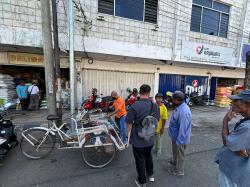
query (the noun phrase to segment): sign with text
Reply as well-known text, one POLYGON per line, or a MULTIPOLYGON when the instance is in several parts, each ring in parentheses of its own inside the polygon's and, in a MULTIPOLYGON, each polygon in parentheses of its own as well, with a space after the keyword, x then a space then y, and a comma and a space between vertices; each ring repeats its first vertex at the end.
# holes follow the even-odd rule
POLYGON ((207 44, 191 42, 186 41, 182 41, 181 58, 183 60, 200 62, 204 62, 220 64, 231 64, 234 50, 231 48, 223 47, 207 44))
MULTIPOLYGON (((44 66, 44 60, 43 55, 37 54, 21 53, 17 53, 11 52, 9 53, 8 54, 9 64, 23 65, 34 66, 44 66)), ((60 60, 60 64, 61 68, 67 68, 69 67, 69 63, 68 58, 61 58, 60 60)))
POLYGON ((8 53, 9 63, 12 64, 24 65, 28 65, 43 66, 43 62, 44 60, 42 55, 35 54, 19 53, 8 53))

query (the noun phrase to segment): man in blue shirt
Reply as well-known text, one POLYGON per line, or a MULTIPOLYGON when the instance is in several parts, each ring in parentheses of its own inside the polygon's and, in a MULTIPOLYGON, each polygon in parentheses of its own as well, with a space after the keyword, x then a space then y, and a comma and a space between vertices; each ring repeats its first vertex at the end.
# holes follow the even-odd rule
POLYGON ((192 125, 192 115, 190 109, 184 101, 185 99, 183 92, 179 91, 175 91, 172 97, 173 103, 176 107, 171 117, 169 127, 169 135, 172 141, 173 160, 168 162, 171 164, 175 167, 173 173, 174 175, 178 176, 182 176, 184 175, 184 171, 185 151, 186 147, 190 142, 191 131, 192 125))
POLYGON ((22 110, 27 110, 28 108, 28 106, 29 102, 27 93, 28 87, 26 86, 24 81, 22 79, 16 89, 17 94, 21 104, 22 110))

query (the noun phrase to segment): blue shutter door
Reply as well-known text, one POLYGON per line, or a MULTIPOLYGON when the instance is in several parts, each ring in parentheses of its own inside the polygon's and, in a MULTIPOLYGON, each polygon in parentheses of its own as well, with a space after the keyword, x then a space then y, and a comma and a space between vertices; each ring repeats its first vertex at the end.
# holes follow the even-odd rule
POLYGON ((163 94, 165 97, 166 92, 168 91, 173 92, 177 90, 180 90, 181 88, 181 75, 162 74, 160 74, 159 83, 159 92, 163 94))

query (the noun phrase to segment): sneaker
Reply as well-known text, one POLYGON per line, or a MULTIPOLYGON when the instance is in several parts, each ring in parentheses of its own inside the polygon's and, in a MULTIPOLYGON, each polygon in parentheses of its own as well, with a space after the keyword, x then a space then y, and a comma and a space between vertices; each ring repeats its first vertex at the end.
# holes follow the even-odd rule
POLYGON ((176 176, 184 176, 184 172, 178 172, 174 171, 172 174, 176 176))
POLYGON ((150 175, 152 176, 149 176, 149 182, 154 182, 155 180, 154 175, 150 175))
POLYGON ((139 179, 135 179, 135 183, 137 186, 138 187, 146 187, 146 184, 139 184, 141 183, 137 180, 139 179))

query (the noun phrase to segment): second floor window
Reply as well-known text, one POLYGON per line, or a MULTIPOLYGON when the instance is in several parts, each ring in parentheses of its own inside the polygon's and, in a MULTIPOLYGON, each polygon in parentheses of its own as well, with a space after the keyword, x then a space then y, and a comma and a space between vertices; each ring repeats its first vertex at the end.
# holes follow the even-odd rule
POLYGON ((157 16, 158 4, 158 0, 98 0, 98 12, 117 16, 147 22, 157 24, 157 16))
POLYGON ((211 0, 193 0, 192 11, 191 23, 190 30, 192 31, 199 32, 211 35, 227 38, 228 33, 229 17, 230 10, 230 6, 211 0))

